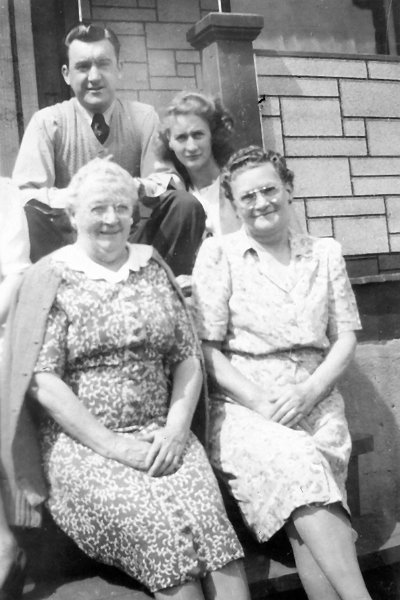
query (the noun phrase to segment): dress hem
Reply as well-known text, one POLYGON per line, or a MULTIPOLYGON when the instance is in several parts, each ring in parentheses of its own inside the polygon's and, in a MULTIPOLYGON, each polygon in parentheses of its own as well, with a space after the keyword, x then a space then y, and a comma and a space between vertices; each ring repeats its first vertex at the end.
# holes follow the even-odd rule
MULTIPOLYGON (((260 543, 264 543, 268 541, 279 531, 280 531, 289 520, 293 512, 299 508, 306 507, 325 507, 330 505, 339 503, 346 512, 351 520, 351 514, 349 509, 342 497, 336 499, 330 499, 325 501, 317 500, 310 500, 297 505, 292 508, 286 517, 281 517, 280 522, 276 524, 272 533, 263 533, 260 535, 257 534, 256 529, 257 525, 252 526, 248 523, 244 514, 242 512, 243 519, 246 525, 260 543)), ((239 507, 240 509, 240 505, 238 502, 239 507)))

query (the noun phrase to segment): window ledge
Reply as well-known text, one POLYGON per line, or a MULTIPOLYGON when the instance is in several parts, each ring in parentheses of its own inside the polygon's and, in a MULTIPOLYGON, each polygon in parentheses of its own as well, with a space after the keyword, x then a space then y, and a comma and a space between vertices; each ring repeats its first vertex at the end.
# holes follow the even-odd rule
POLYGON ((394 273, 383 273, 379 274, 351 277, 350 280, 352 285, 360 285, 374 283, 384 283, 390 281, 400 281, 400 275, 399 271, 394 273))

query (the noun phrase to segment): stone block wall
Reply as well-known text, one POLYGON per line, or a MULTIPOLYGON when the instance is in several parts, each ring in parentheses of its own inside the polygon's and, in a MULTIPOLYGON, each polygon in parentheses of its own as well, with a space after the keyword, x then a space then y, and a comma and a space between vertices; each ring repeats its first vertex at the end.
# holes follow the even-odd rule
POLYGON ((367 57, 278 56, 274 53, 256 52, 259 92, 265 100, 260 103, 265 145, 284 153, 295 173, 295 206, 300 222, 315 236, 334 237, 342 244, 352 275, 371 275, 400 269, 400 163, 400 61, 367 57))
MULTIPOLYGON (((256 50, 259 93, 265 95, 265 101, 261 104, 264 144, 285 153, 296 174, 296 211, 302 226, 316 236, 333 236, 341 242, 352 277, 400 271, 400 101, 400 61, 355 55, 336 55, 328 56, 284 53, 280 55, 269 50, 256 50)), ((183 89, 202 89, 201 55, 185 40, 188 29, 207 13, 218 9, 216 0, 82 0, 85 18, 110 25, 117 32, 122 44, 123 75, 120 86, 120 96, 151 103, 161 113, 176 93, 183 89)))
POLYGON ((399 379, 400 339, 378 343, 365 342, 358 345, 355 359, 338 385, 346 403, 346 412, 351 431, 369 433, 374 436, 374 451, 360 457, 360 490, 362 514, 372 514, 376 516, 376 524, 374 531, 377 546, 385 543, 389 538, 400 517, 400 471, 398 467, 400 456, 400 405, 398 397, 399 379))
POLYGON ((202 76, 200 62, 200 53, 192 48, 186 40, 186 33, 193 24, 210 11, 218 10, 218 0, 84 0, 84 17, 90 20, 108 24, 117 34, 121 42, 121 58, 123 62, 123 76, 121 80, 120 96, 151 103, 160 113, 177 92, 183 89, 198 89, 202 87, 202 76))
POLYGON ((387 542, 400 517, 400 479, 398 466, 400 455, 399 353, 400 343, 399 336, 399 281, 389 281, 398 278, 400 261, 400 61, 350 57, 286 56, 256 51, 259 90, 262 119, 264 145, 284 153, 295 173, 295 208, 303 227, 316 236, 335 237, 342 244, 350 275, 359 276, 358 283, 375 282, 355 287, 364 329, 355 359, 340 384, 351 430, 374 434, 374 451, 360 458, 361 513, 374 515, 376 544, 381 545, 387 542))

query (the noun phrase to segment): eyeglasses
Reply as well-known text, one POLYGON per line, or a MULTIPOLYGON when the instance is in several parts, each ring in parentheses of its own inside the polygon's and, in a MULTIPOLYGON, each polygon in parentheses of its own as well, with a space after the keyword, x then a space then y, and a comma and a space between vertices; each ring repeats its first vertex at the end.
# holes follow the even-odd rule
POLYGON ((268 185, 248 191, 239 198, 239 203, 246 207, 251 207, 255 206, 257 199, 258 195, 260 195, 262 199, 271 202, 276 202, 277 195, 281 192, 282 188, 274 185, 268 185))
POLYGON ((108 215, 111 209, 119 217, 128 217, 132 216, 132 206, 124 204, 100 204, 91 207, 90 211, 94 216, 99 218, 103 218, 108 215))

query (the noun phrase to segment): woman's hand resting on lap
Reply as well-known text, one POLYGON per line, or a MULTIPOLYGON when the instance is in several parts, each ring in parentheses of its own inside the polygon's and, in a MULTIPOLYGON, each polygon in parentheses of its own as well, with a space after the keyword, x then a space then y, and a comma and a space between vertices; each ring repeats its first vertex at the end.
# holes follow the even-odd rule
POLYGON ((151 447, 146 458, 146 469, 149 475, 154 477, 168 475, 174 472, 178 468, 189 434, 189 430, 175 430, 166 426, 165 427, 151 432, 146 436, 146 440, 152 441, 151 447))
POLYGON ((132 436, 116 434, 112 451, 110 457, 128 466, 138 470, 147 471, 148 468, 147 463, 147 458, 152 446, 151 442, 146 440, 138 439, 132 436))
POLYGON ((276 397, 270 400, 272 408, 270 419, 275 422, 279 423, 288 427, 293 427, 297 424, 312 411, 316 403, 316 398, 314 398, 306 382, 295 384, 288 384, 280 390, 276 397))
POLYGON ((262 416, 267 420, 272 420, 272 416, 274 411, 274 405, 271 401, 271 399, 267 393, 266 395, 265 389, 250 381, 248 381, 246 387, 246 393, 248 400, 243 404, 262 416))
POLYGON ((189 435, 189 431, 176 430, 166 427, 140 434, 140 438, 130 435, 116 434, 113 442, 113 446, 109 457, 135 469, 147 472, 150 476, 154 477, 168 475, 174 472, 179 466, 182 455, 189 435))

